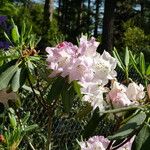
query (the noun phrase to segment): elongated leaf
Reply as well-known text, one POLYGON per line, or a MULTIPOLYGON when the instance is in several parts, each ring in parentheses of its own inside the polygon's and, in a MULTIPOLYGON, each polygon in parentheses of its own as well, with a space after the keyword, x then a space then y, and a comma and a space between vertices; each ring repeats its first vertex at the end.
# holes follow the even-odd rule
POLYGON ((15 74, 12 80, 11 85, 13 91, 16 92, 17 92, 20 87, 20 80, 21 68, 19 68, 15 74))
POLYGON ((150 75, 150 64, 147 68, 146 73, 146 75, 150 75))
POLYGON ((32 125, 31 125, 27 127, 25 127, 24 132, 29 132, 33 130, 39 126, 36 124, 32 125))
POLYGON ((133 66, 136 71, 140 76, 142 79, 143 77, 137 66, 137 64, 134 57, 133 56, 132 52, 130 50, 129 52, 131 60, 131 62, 133 66))
POLYGON ((125 65, 127 69, 129 65, 129 56, 130 58, 129 53, 128 47, 126 47, 125 56, 125 65))
POLYGON ((11 19, 12 25, 13 23, 13 29, 12 27, 11 33, 12 39, 15 44, 18 44, 20 36, 17 25, 14 23, 13 19, 11 19))
POLYGON ((117 133, 113 135, 108 137, 110 140, 114 140, 121 139, 125 138, 129 135, 136 129, 140 127, 140 125, 142 125, 146 118, 146 114, 143 112, 140 113, 136 115, 132 118, 121 128, 117 131, 117 133))
POLYGON ((15 60, 13 60, 7 63, 3 64, 4 65, 0 67, 0 76, 1 74, 2 73, 10 67, 16 64, 17 60, 16 58, 15 60))
POLYGON ((10 123, 13 129, 14 128, 15 129, 17 125, 16 119, 14 115, 13 114, 9 114, 10 123))
POLYGON ((80 89, 82 87, 76 82, 78 81, 73 81, 73 85, 74 89, 78 96, 79 97, 81 98, 82 96, 80 89))
POLYGON ((133 145, 132 149, 135 150, 149 150, 150 135, 150 127, 146 125, 144 125, 142 129, 140 131, 136 137, 134 142, 133 145))
POLYGON ((4 31, 4 35, 8 41, 12 44, 12 42, 6 33, 4 31))
POLYGON ((116 58, 118 62, 118 66, 124 71, 125 71, 125 67, 116 49, 114 48, 113 54, 115 58, 116 58))
POLYGON ((64 85, 62 92, 61 92, 63 107, 65 112, 69 113, 72 107, 73 101, 75 98, 75 92, 73 87, 65 86, 64 85))
POLYGON ((14 27, 12 29, 11 33, 12 39, 15 44, 18 44, 19 42, 20 35, 19 34, 18 28, 15 24, 14 27))
POLYGON ((88 139, 93 133, 96 129, 99 123, 105 116, 105 114, 104 114, 101 116, 100 117, 99 110, 97 109, 95 109, 92 117, 88 123, 85 127, 84 131, 83 132, 83 138, 84 138, 88 139))
POLYGON ((55 82, 53 83, 51 88, 48 94, 47 99, 48 102, 52 102, 54 99, 58 99, 60 95, 63 88, 64 83, 64 79, 60 77, 59 77, 55 80, 57 81, 53 81, 55 82))
POLYGON ((26 124, 30 116, 30 112, 27 112, 25 116, 22 120, 22 124, 26 124))
POLYGON ((88 103, 88 104, 79 110, 79 111, 75 116, 75 118, 81 120, 85 117, 90 113, 91 113, 92 109, 93 111, 93 106, 92 108, 91 104, 88 103))
POLYGON ((140 56, 140 66, 142 74, 145 75, 145 60, 144 55, 141 51, 140 56))
POLYGON ((19 80, 20 84, 20 88, 21 87, 25 84, 28 74, 28 69, 24 66, 23 66, 20 73, 20 82, 19 80))
POLYGON ((10 67, 7 69, 7 70, 2 73, 1 72, 0 79, 0 90, 7 88, 8 85, 13 76, 18 69, 18 65, 14 65, 10 67))
POLYGON ((98 126, 99 122, 103 119, 105 119, 103 118, 107 115, 105 114, 104 114, 101 116, 100 117, 99 110, 97 107, 94 111, 92 116, 88 123, 85 127, 85 128, 83 132, 83 138, 86 138, 87 139, 92 136, 93 132, 95 131, 98 126))

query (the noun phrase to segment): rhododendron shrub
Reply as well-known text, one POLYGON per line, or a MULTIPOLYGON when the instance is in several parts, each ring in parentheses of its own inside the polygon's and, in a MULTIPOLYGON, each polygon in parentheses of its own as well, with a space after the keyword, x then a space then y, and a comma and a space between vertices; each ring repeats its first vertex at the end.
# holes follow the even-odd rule
MULTIPOLYGON (((18 29, 13 20, 12 19, 13 27, 11 36, 4 34, 8 40, 12 39, 11 43, 15 47, 10 47, 8 51, 1 51, 2 56, 0 59, 0 100, 6 107, 9 106, 9 99, 12 99, 12 94, 16 95, 13 99, 17 99, 25 100, 24 105, 29 101, 39 107, 34 111, 39 111, 39 117, 44 111, 46 115, 43 122, 48 121, 43 126, 47 126, 47 131, 43 133, 47 136, 46 144, 43 144, 44 149, 48 150, 54 147, 58 140, 51 135, 55 133, 51 131, 56 127, 53 123, 54 118, 65 117, 65 119, 69 118, 73 116, 74 121, 80 123, 81 121, 82 130, 77 138, 76 146, 83 150, 132 150, 149 150, 149 146, 150 132, 149 128, 150 124, 150 103, 150 65, 145 62, 144 55, 141 53, 139 58, 126 48, 125 51, 124 60, 121 58, 116 49, 113 52, 114 58, 106 50, 100 55, 96 50, 99 44, 94 37, 89 39, 85 36, 82 36, 79 40, 78 46, 66 41, 65 41, 53 47, 46 47, 46 59, 36 51, 36 45, 38 40, 36 36, 30 35, 30 29, 27 29, 25 23, 23 26, 22 31, 18 29), (135 82, 130 75, 129 70, 131 67, 139 76, 142 82, 143 83, 135 82), (121 70, 126 75, 122 82, 117 77, 117 73, 121 70), (30 95, 32 95, 32 101, 30 101, 30 95)), ((22 114, 22 105, 20 110, 15 108, 21 103, 18 101, 14 108, 15 110, 10 109, 8 116, 10 120, 10 129, 7 117, 4 117, 4 121, 0 122, 2 132, 0 131, 4 140, 2 138, 2 145, 0 141, 0 149, 13 149, 17 149, 23 139, 28 140, 26 131, 34 129, 32 125, 28 127, 26 120, 29 116, 28 112, 22 120, 20 114, 22 114)), ((35 145, 29 142, 32 149, 39 149, 32 147, 35 145)), ((39 118, 36 116, 31 116, 31 118, 39 118)), ((32 136, 40 135, 38 131, 36 135, 32 136)), ((31 112, 31 115, 37 114, 31 112)), ((72 138, 68 137, 69 141, 72 138)), ((63 145, 67 146, 65 142, 63 145)), ((62 147, 62 149, 68 149, 63 147, 62 147)), ((75 142, 71 145, 74 146, 75 142)))
MULTIPOLYGON (((109 53, 105 51, 100 55, 96 50, 99 44, 93 37, 88 40, 86 36, 82 36, 79 41, 79 45, 74 45, 66 41, 59 44, 55 47, 46 47, 48 69, 52 70, 49 76, 51 79, 62 77, 71 87, 74 81, 79 84, 79 89, 75 92, 81 93, 80 97, 83 102, 88 102, 92 107, 92 112, 96 112, 98 107, 99 112, 99 116, 102 118, 110 117, 111 112, 114 118, 118 118, 120 119, 118 123, 119 125, 116 129, 115 134, 109 136, 105 138, 103 135, 90 137, 90 133, 83 135, 85 139, 90 138, 86 141, 78 142, 80 146, 81 150, 109 150, 113 149, 124 150, 131 150, 132 144, 135 138, 135 145, 137 145, 138 133, 140 130, 144 130, 142 124, 147 120, 146 113, 140 110, 141 107, 145 104, 147 96, 146 95, 144 86, 135 82, 128 78, 128 67, 130 59, 128 49, 126 49, 125 60, 125 67, 117 52, 113 52, 116 57, 112 57, 109 53), (126 78, 128 84, 122 84, 117 81, 117 73, 115 70, 118 63, 123 70, 125 68, 126 78), (117 145, 116 146, 116 142, 119 138, 122 142, 117 145), (127 112, 127 110, 133 110, 130 116, 127 112), (125 114, 129 115, 129 119, 128 116, 125 122, 124 120, 125 114), (134 112, 138 107, 139 110, 134 112), (134 136, 137 135, 137 137, 134 136)), ((92 122, 89 121, 84 133, 89 132, 91 125, 92 128, 92 122)), ((150 89, 148 84, 147 88, 148 96, 150 95, 150 89)), ((135 61, 131 52, 132 62, 135 63, 135 61)), ((93 118, 90 120, 93 121, 94 116, 97 113, 93 113, 93 118)), ((67 100, 70 101, 70 99, 67 100)))

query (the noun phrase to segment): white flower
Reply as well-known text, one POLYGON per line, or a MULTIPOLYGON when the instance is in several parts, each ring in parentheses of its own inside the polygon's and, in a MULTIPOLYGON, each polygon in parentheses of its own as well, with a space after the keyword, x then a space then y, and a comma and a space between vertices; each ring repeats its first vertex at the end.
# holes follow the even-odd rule
POLYGON ((100 111, 105 109, 105 105, 106 105, 104 100, 103 97, 103 93, 107 91, 103 88, 105 87, 102 87, 96 83, 92 83, 93 82, 89 83, 85 83, 83 84, 81 83, 82 86, 85 86, 81 88, 81 93, 84 94, 85 94, 82 99, 84 101, 88 101, 91 105, 93 108, 93 109, 97 109, 95 108, 98 107, 100 111))
POLYGON ((111 57, 111 56, 108 52, 104 51, 102 55, 98 54, 94 57, 94 72, 95 74, 94 81, 100 81, 98 82, 104 85, 106 85, 107 84, 109 79, 113 79, 115 78, 117 74, 115 70, 114 70, 116 66, 117 62, 115 58, 111 57))
POLYGON ((137 85, 135 82, 133 82, 129 84, 126 92, 127 95, 130 100, 135 101, 143 99, 145 96, 144 88, 142 84, 137 85))

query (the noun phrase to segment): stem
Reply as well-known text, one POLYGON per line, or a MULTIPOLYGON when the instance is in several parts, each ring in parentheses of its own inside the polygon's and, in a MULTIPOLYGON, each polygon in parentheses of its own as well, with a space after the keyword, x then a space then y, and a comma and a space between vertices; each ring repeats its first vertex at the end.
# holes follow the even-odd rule
POLYGON ((143 105, 139 106, 133 106, 120 108, 114 109, 112 110, 102 111, 99 113, 116 113, 125 111, 137 109, 141 109, 146 106, 149 106, 147 105, 143 105))
POLYGON ((48 113, 48 134, 47 145, 46 150, 50 150, 52 145, 51 140, 52 136, 51 138, 52 125, 53 113, 53 111, 51 111, 51 107, 49 111, 47 111, 48 113))

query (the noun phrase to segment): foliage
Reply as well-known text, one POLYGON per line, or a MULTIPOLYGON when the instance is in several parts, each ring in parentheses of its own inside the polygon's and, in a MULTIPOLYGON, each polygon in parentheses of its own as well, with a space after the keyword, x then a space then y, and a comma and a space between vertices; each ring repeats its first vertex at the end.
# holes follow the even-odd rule
POLYGON ((145 35, 143 30, 137 27, 131 27, 127 28, 124 34, 124 38, 123 40, 125 45, 131 49, 135 52, 141 52, 141 51, 148 55, 150 55, 150 47, 149 42, 150 44, 150 39, 148 35, 145 35))

